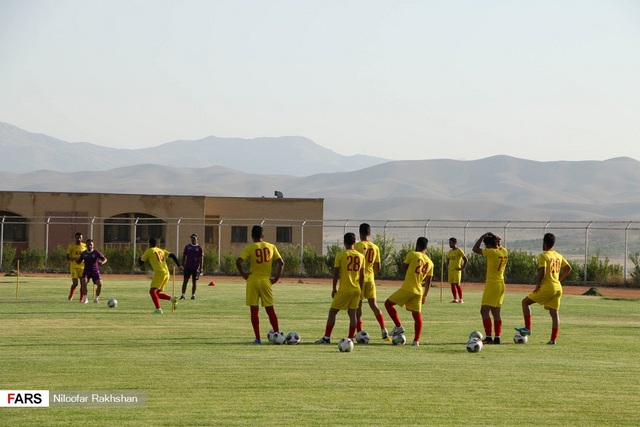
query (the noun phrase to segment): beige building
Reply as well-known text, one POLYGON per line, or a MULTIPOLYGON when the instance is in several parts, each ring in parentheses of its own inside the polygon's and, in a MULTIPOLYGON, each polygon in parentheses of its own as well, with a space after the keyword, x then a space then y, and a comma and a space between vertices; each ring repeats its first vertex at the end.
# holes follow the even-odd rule
POLYGON ((200 243, 206 248, 217 248, 219 253, 238 252, 251 240, 251 227, 256 224, 263 225, 265 240, 276 243, 279 247, 289 245, 311 246, 321 254, 323 245, 323 199, 299 199, 278 197, 264 198, 146 195, 34 192, 0 192, 0 242, 22 248, 45 248, 48 252, 58 245, 65 247, 73 241, 73 235, 79 230, 87 238, 92 238, 98 247, 110 244, 128 245, 134 243, 145 247, 149 237, 160 238, 162 243, 168 250, 180 253, 192 233, 198 234, 200 243))

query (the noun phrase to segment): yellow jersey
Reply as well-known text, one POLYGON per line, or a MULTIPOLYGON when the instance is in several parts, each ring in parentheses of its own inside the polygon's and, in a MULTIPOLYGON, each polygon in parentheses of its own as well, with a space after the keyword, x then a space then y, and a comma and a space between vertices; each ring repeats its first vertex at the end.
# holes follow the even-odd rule
POLYGON ((276 246, 270 243, 262 241, 263 242, 256 242, 244 248, 239 257, 245 260, 250 259, 250 274, 254 276, 271 277, 272 271, 272 265, 273 261, 281 258, 276 246))
POLYGON ((348 249, 337 253, 334 263, 334 267, 340 268, 340 284, 339 291, 344 292, 348 292, 354 290, 360 290, 360 285, 359 281, 360 275, 365 263, 364 255, 354 249, 348 249))
POLYGON ((378 246, 372 242, 368 241, 360 241, 355 244, 355 250, 364 255, 364 269, 365 274, 364 281, 366 282, 370 282, 374 281, 374 263, 380 263, 380 251, 378 246))
POLYGON ((404 281, 400 289, 406 290, 415 294, 422 295, 422 283, 426 277, 430 277, 433 276, 434 263, 424 252, 413 251, 408 253, 404 260, 404 264, 408 264, 404 281))

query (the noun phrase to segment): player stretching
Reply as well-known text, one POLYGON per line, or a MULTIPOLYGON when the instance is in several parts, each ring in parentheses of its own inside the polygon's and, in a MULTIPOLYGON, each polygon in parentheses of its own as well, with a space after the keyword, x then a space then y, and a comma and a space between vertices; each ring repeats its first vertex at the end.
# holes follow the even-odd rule
POLYGON ((530 306, 534 303, 542 304, 545 309, 549 311, 552 321, 551 340, 546 344, 555 345, 558 336, 559 328, 559 316, 558 312, 560 307, 562 292, 561 281, 571 272, 571 267, 561 254, 557 253, 553 248, 555 241, 555 235, 550 233, 546 233, 543 238, 543 250, 545 251, 538 256, 538 271, 536 289, 522 300, 522 307, 525 325, 523 328, 514 328, 522 335, 531 335, 531 323, 532 318, 530 306))
POLYGON ((196 284, 202 271, 203 263, 203 249, 198 243, 198 235, 194 233, 190 237, 191 243, 185 246, 183 253, 182 261, 184 266, 184 275, 180 300, 185 300, 185 293, 190 277, 192 281, 192 294, 191 299, 194 300, 196 291, 197 284, 196 284))
POLYGON ((96 291, 94 299, 94 303, 98 303, 99 297, 101 293, 102 285, 103 284, 100 273, 99 266, 104 264, 107 262, 107 258, 100 252, 94 249, 94 243, 92 239, 86 239, 86 245, 87 249, 81 253, 78 262, 84 262, 84 270, 80 280, 81 280, 81 292, 88 296, 87 286, 88 280, 91 279, 96 286, 96 291))
POLYGON ((263 230, 262 226, 254 225, 251 234, 254 243, 245 247, 236 261, 236 265, 239 272, 246 281, 246 303, 250 308, 251 323, 255 334, 254 344, 261 344, 259 317, 259 302, 264 307, 274 332, 280 332, 278 320, 274 307, 274 299, 272 285, 278 282, 284 266, 284 262, 275 245, 264 241, 263 230), (245 272, 243 265, 246 260, 250 260, 250 273, 245 272), (276 261, 276 273, 272 277, 272 262, 276 261))
MULTIPOLYGON (((72 301, 75 290, 79 284, 79 280, 82 276, 84 269, 84 263, 78 263, 78 260, 82 252, 86 250, 86 245, 82 242, 83 236, 81 232, 77 232, 75 235, 75 242, 69 245, 67 251, 67 259, 70 263, 70 272, 72 280, 72 283, 68 297, 68 301, 72 301)), ((87 303, 86 293, 83 293, 81 286, 81 292, 80 303, 87 303)))
POLYGON ((400 321, 398 312, 394 305, 405 306, 407 310, 412 312, 412 316, 414 320, 414 330, 415 334, 412 346, 418 347, 423 326, 423 321, 421 313, 422 305, 424 305, 429 291, 434 265, 432 261, 426 254, 426 250, 428 243, 428 239, 420 236, 417 240, 415 250, 407 254, 401 267, 401 271, 405 273, 405 278, 401 287, 390 296, 385 302, 385 307, 389 314, 395 325, 392 335, 396 336, 404 333, 405 331, 400 321))
POLYGON ((463 250, 457 247, 457 239, 452 236, 449 240, 449 245, 450 249, 447 254, 448 264, 448 280, 450 284, 453 297, 452 303, 463 303, 463 294, 461 286, 462 272, 466 267, 468 260, 463 250))
POLYGON ((354 233, 346 233, 343 238, 343 242, 345 249, 337 254, 334 262, 334 266, 331 297, 332 301, 327 320, 324 337, 316 341, 316 344, 331 344, 330 337, 335 324, 337 313, 341 310, 347 310, 348 315, 350 320, 348 332, 348 338, 353 339, 356 331, 357 323, 356 313, 358 307, 361 302, 361 294, 364 283, 364 267, 365 263, 364 256, 353 248, 356 242, 356 237, 354 233), (339 281, 340 285, 338 290, 337 286, 339 281))
POLYGON ((482 255, 487 259, 485 288, 483 294, 481 305, 481 314, 486 337, 482 342, 486 344, 501 344, 502 323, 501 316, 501 308, 504 298, 505 291, 504 272, 508 259, 508 251, 503 247, 499 246, 498 240, 493 233, 487 232, 478 239, 473 248, 473 252, 482 255), (492 329, 491 314, 495 323, 495 335, 492 339, 492 329), (485 246, 485 250, 479 247, 483 242, 485 246))
POLYGON ((374 315, 380 326, 382 339, 389 341, 388 331, 385 326, 384 316, 377 303, 376 294, 375 274, 380 270, 380 251, 378 246, 369 240, 371 232, 370 224, 362 223, 359 228, 360 242, 357 242, 354 247, 356 251, 361 252, 364 256, 364 283, 360 302, 357 311, 357 331, 361 331, 363 327, 362 312, 362 300, 366 299, 374 315))
POLYGON ((166 261, 167 258, 171 258, 182 271, 183 268, 175 255, 164 249, 157 247, 157 240, 151 237, 148 242, 149 246, 140 258, 139 263, 142 268, 145 262, 149 262, 154 272, 150 287, 149 293, 154 304, 156 314, 163 314, 160 304, 160 299, 165 300, 170 300, 174 309, 177 305, 177 298, 174 296, 169 296, 163 292, 170 278, 170 273, 166 261))

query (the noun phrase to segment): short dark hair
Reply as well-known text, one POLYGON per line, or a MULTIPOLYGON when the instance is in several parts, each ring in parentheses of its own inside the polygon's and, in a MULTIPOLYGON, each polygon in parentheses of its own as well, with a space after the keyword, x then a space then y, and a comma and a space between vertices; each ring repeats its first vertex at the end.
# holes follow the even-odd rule
POLYGON ((547 247, 549 249, 553 248, 553 247, 555 244, 555 240, 556 238, 554 234, 550 233, 546 233, 543 238, 543 241, 547 247))
POLYGON ((427 248, 428 244, 428 239, 425 237, 419 237, 416 242, 416 248, 419 250, 423 250, 427 248))
POLYGON ((454 237, 452 237, 448 240, 451 242, 457 243, 457 239, 454 237))
POLYGON ((483 241, 486 246, 492 246, 497 247, 498 245, 498 241, 497 237, 493 234, 489 234, 488 236, 484 237, 483 241))
POLYGON ((86 239, 85 242, 87 244, 91 242, 92 243, 94 242, 93 239, 86 239))
POLYGON ((74 236, 81 236, 84 234, 81 232, 76 232, 74 236))
POLYGON ((153 247, 157 246, 157 239, 154 237, 150 237, 152 238, 149 238, 148 242, 151 247, 153 247))
POLYGON ((354 233, 350 232, 349 232, 344 235, 344 243, 348 245, 352 245, 355 244, 356 240, 356 237, 354 233))
POLYGON ((259 225, 254 225, 252 228, 251 234, 252 238, 256 239, 260 239, 263 235, 263 227, 259 225))
POLYGON ((371 232, 371 228, 369 224, 367 223, 361 223, 359 227, 359 233, 362 235, 369 235, 371 232))

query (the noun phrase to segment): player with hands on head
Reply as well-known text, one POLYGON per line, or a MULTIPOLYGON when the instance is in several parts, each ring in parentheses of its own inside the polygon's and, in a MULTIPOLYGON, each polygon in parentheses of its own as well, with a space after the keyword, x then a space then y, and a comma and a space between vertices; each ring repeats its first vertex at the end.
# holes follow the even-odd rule
POLYGON ((480 236, 473 247, 472 251, 486 258, 487 263, 486 268, 486 276, 485 287, 482 298, 481 307, 481 315, 485 332, 484 344, 500 344, 502 328, 501 309, 504 300, 505 290, 504 273, 508 260, 508 252, 504 247, 499 246, 497 236, 490 232, 487 232, 480 236), (491 315, 495 324, 495 336, 492 337, 492 326, 491 315), (480 249, 483 242, 486 249, 480 249))

